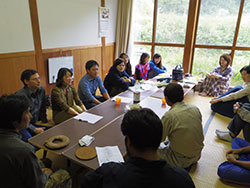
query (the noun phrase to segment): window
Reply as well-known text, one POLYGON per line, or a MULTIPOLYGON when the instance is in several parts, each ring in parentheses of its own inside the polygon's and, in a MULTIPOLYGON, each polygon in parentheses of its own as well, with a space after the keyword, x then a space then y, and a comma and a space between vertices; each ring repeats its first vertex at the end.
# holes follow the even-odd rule
POLYGON ((240 72, 239 74, 240 69, 244 66, 249 65, 250 61, 250 51, 236 51, 235 53, 232 67, 233 67, 234 73, 233 77, 232 82, 231 84, 234 85, 240 85, 238 84, 242 83, 242 80, 240 72))
POLYGON ((187 21, 188 8, 189 0, 158 0, 157 20, 156 33, 156 41, 162 43, 175 43, 184 44, 185 42, 186 25, 187 21))
POLYGON ((155 51, 155 53, 157 53, 161 54, 162 58, 162 64, 167 68, 167 72, 170 74, 172 74, 172 70, 175 66, 181 64, 182 66, 182 62, 183 56, 184 48, 174 47, 168 47, 160 46, 156 46, 155 51))
POLYGON ((135 41, 146 42, 151 42, 152 40, 152 36, 153 20, 154 0, 135 0, 134 3, 133 18, 134 16, 133 23, 134 35, 134 39, 135 41))
POLYGON ((219 58, 222 54, 227 53, 232 54, 232 66, 234 70, 234 74, 232 80, 232 85, 236 85, 242 81, 239 71, 242 67, 250 62, 250 27, 249 23, 250 17, 250 0, 160 0, 134 0, 134 15, 133 19, 134 27, 134 48, 133 57, 138 64, 140 55, 143 51, 151 52, 151 56, 155 53, 162 54, 163 64, 168 70, 170 74, 172 69, 183 61, 183 66, 186 72, 189 71, 195 76, 202 72, 211 72, 214 68, 218 66, 219 58))
POLYGON ((198 27, 197 33, 196 44, 211 45, 227 45, 231 46, 233 43, 234 36, 240 3, 240 0, 201 0, 201 4, 198 27))
POLYGON ((225 53, 229 53, 231 52, 226 50, 210 49, 204 49, 196 48, 195 51, 193 66, 193 70, 192 74, 195 75, 199 75, 202 77, 206 75, 206 73, 209 73, 213 71, 213 69, 219 66, 219 60, 221 55, 225 53))
POLYGON ((241 26, 240 24, 239 34, 237 40, 237 46, 250 46, 250 29, 249 25, 250 15, 250 2, 249 0, 247 1, 245 0, 244 6, 243 13, 241 20, 241 26))

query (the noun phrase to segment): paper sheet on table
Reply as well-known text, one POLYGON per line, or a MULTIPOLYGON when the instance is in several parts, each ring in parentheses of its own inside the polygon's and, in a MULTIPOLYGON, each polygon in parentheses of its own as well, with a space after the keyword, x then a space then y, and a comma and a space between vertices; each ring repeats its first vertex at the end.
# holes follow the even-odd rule
POLYGON ((124 160, 120 151, 118 147, 119 146, 108 146, 104 147, 96 147, 97 156, 100 167, 103 163, 112 162, 124 162, 124 160))
POLYGON ((162 74, 158 74, 158 75, 154 77, 155 79, 164 78, 170 77, 170 74, 168 73, 160 73, 162 74))
POLYGON ((128 89, 133 92, 137 91, 142 92, 149 90, 151 90, 153 88, 152 84, 140 84, 140 88, 136 90, 135 87, 136 86, 129 87, 128 89))
POLYGON ((132 101, 132 99, 127 97, 117 96, 113 97, 112 100, 112 101, 116 101, 116 98, 118 98, 116 97, 121 98, 121 102, 124 103, 131 103, 132 101))
POLYGON ((98 121, 104 117, 97 115, 86 112, 84 112, 74 117, 75 119, 85 122, 89 123, 94 124, 98 121))

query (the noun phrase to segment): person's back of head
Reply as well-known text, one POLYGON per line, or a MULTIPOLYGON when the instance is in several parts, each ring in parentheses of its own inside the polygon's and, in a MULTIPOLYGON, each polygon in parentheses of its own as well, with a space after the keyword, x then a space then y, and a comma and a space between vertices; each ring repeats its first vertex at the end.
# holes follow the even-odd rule
POLYGON ((21 80, 26 87, 26 84, 24 80, 25 80, 29 81, 31 76, 37 73, 39 73, 35 70, 31 69, 26 69, 26 70, 22 72, 21 76, 21 80))
POLYGON ((244 67, 240 69, 240 74, 242 71, 246 71, 247 74, 250 74, 250 65, 246 65, 248 66, 244 66, 244 67))
POLYGON ((160 144, 162 137, 162 125, 161 121, 157 115, 151 110, 146 108, 142 108, 144 109, 135 110, 131 110, 126 113, 123 119, 121 126, 121 130, 124 136, 128 137, 130 139, 131 143, 135 149, 141 152, 150 151, 156 151, 160 144))
POLYGON ((29 108, 29 102, 27 98, 23 96, 14 94, 10 94, 12 95, 5 95, 0 97, 0 117, 1 121, 0 128, 5 129, 15 129, 14 125, 13 127, 13 122, 17 121, 18 122, 20 123, 22 118, 23 113, 29 108))
POLYGON ((171 83, 169 84, 168 84, 164 90, 164 96, 166 97, 167 101, 169 101, 173 104, 175 104, 177 102, 182 102, 184 98, 184 92, 182 86, 176 83, 171 83))

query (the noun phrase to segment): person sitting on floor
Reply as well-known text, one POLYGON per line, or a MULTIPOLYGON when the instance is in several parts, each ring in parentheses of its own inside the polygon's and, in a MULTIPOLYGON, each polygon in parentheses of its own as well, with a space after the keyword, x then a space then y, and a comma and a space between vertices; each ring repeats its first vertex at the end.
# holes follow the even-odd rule
POLYGON ((182 86, 176 83, 170 83, 165 87, 164 94, 165 98, 168 105, 171 106, 170 110, 166 112, 162 118, 163 130, 163 134, 162 141, 166 141, 160 146, 162 146, 158 151, 160 157, 166 160, 169 164, 183 168, 185 168, 188 170, 191 168, 192 164, 196 163, 201 157, 201 152, 204 146, 203 141, 204 140, 202 122, 202 116, 198 108, 194 105, 188 104, 183 101, 184 97, 184 94, 182 86), (165 140, 168 138, 168 141, 165 140))
POLYGON ((40 84, 40 77, 37 71, 32 69, 28 69, 24 71, 23 71, 21 75, 21 81, 23 82, 24 86, 23 88, 16 92, 17 95, 21 95, 26 97, 29 101, 30 107, 30 112, 32 116, 29 127, 26 129, 22 129, 20 132, 21 136, 24 141, 28 142, 28 139, 37 134, 44 132, 45 129, 50 128, 49 126, 41 126, 36 124, 36 122, 40 120, 44 123, 48 122, 46 111, 46 99, 45 90, 40 84))
POLYGON ((135 70, 134 78, 137 80, 147 80, 148 78, 148 71, 150 70, 149 63, 148 64, 149 60, 150 57, 148 53, 142 53, 142 55, 141 55, 139 64, 136 65, 135 70))
POLYGON ((61 68, 58 72, 56 83, 56 86, 53 88, 51 96, 51 100, 53 113, 53 119, 56 125, 64 121, 81 113, 86 110, 84 106, 79 98, 77 93, 73 85, 72 84, 72 76, 73 74, 70 69, 66 68, 61 68))
POLYGON ((89 172, 84 176, 83 181, 82 188, 87 187, 91 188, 112 187, 120 188, 157 187, 169 187, 182 188, 195 187, 191 178, 187 172, 183 169, 169 165, 165 160, 158 159, 157 148, 159 147, 162 135, 162 124, 158 116, 150 109, 142 108, 144 109, 131 110, 126 113, 121 124, 121 130, 125 138, 125 144, 129 160, 124 163, 118 163, 112 162, 106 163, 94 171, 89 172))
POLYGON ((167 72, 167 70, 162 64, 162 58, 160 54, 156 53, 150 61, 149 63, 150 69, 148 72, 148 77, 149 79, 154 77, 158 75, 159 74, 166 72, 167 72))
POLYGON ((78 88, 78 93, 81 100, 84 104, 87 109, 89 109, 99 104, 100 104, 106 100, 110 99, 110 97, 107 91, 104 87, 103 83, 101 79, 98 75, 99 68, 99 64, 95 61, 93 60, 91 60, 87 62, 85 66, 87 73, 82 78, 79 83, 78 88), (97 88, 98 87, 100 91, 103 96, 96 96, 96 92, 97 88))
POLYGON ((225 162, 221 164, 218 168, 218 174, 221 179, 226 182, 235 183, 243 185, 250 186, 250 143, 240 138, 235 138, 232 143, 232 149, 227 152, 226 153, 226 157, 228 161, 225 162))
POLYGON ((230 67, 231 61, 231 56, 228 54, 222 54, 224 55, 220 56, 219 65, 221 65, 217 67, 209 74, 207 74, 205 79, 202 83, 200 88, 200 92, 199 95, 204 96, 211 96, 216 97, 223 94, 224 92, 228 90, 230 84, 230 80, 233 74, 233 71, 231 65, 230 67))
POLYGON ((29 107, 30 106, 29 101, 27 98, 21 95, 11 94, 13 95, 6 95, 0 97, 0 117, 1 121, 0 128, 0 165, 1 187, 8 188, 6 187, 17 188, 50 188, 59 186, 63 188, 70 188, 72 184, 72 181, 68 172, 64 170, 59 170, 53 173, 51 169, 47 168, 41 169, 33 147, 21 140, 19 134, 22 129, 27 129, 30 123, 31 115, 29 107))
POLYGON ((246 66, 244 66, 240 71, 243 80, 246 84, 246 87, 242 89, 242 87, 236 87, 230 90, 219 97, 211 100, 210 102, 212 105, 211 104, 211 109, 215 112, 228 117, 233 118, 234 114, 233 109, 233 105, 237 102, 245 103, 249 103, 250 99, 250 65, 246 66))
POLYGON ((133 86, 135 82, 135 80, 130 78, 128 74, 124 71, 125 67, 125 63, 123 59, 121 58, 119 58, 115 60, 113 65, 110 69, 108 74, 107 75, 104 80, 104 85, 106 89, 107 89, 110 96, 112 97, 128 89, 129 86, 133 86))
POLYGON ((120 58, 124 59, 125 63, 125 71, 131 78, 132 74, 132 70, 129 56, 127 56, 129 55, 125 53, 121 53, 119 57, 120 58))
POLYGON ((231 122, 229 123, 228 128, 229 131, 222 131, 217 129, 216 131, 216 135, 221 139, 227 141, 232 142, 235 137, 237 137, 241 130, 243 130, 243 134, 246 141, 250 142, 250 104, 248 103, 244 103, 243 105, 239 103, 236 103, 234 106, 234 111, 235 109, 236 113, 231 122))

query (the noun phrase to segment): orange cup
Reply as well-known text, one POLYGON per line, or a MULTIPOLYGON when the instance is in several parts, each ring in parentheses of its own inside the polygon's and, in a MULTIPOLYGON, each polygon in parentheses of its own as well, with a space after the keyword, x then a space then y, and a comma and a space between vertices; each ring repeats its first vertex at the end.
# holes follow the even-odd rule
POLYGON ((116 104, 119 105, 121 104, 121 98, 117 97, 116 100, 116 104))
POLYGON ((166 105, 166 101, 164 96, 162 99, 162 105, 166 105))

